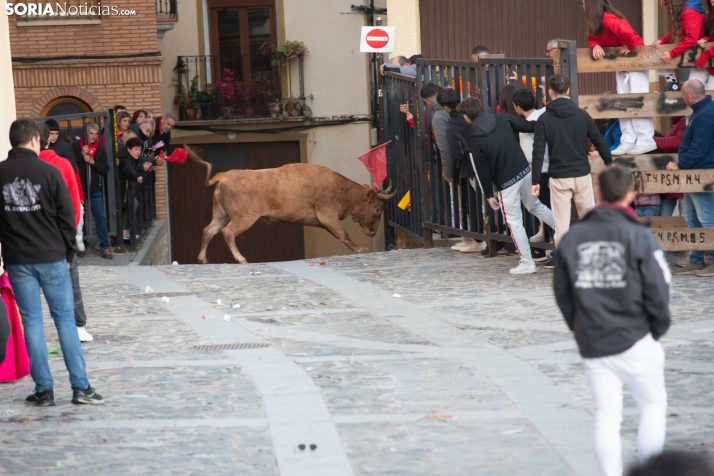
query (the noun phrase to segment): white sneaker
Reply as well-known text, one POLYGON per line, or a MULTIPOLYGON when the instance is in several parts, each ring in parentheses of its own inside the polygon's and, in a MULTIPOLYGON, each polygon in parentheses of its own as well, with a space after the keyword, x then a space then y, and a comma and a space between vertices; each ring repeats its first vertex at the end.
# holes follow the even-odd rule
POLYGON ((623 141, 620 144, 616 149, 612 151, 612 155, 624 155, 632 153, 630 151, 636 147, 635 144, 629 143, 623 141))
POLYGON ((450 248, 455 251, 459 251, 463 248, 469 245, 469 240, 468 240, 464 238, 464 239, 450 248))
POLYGON ((653 145, 645 146, 636 146, 629 151, 628 153, 631 155, 641 155, 646 154, 658 148, 656 144, 651 144, 653 145))
POLYGON ((539 231, 533 236, 529 239, 529 242, 534 243, 539 243, 544 242, 545 238, 544 237, 544 227, 545 226, 541 225, 539 231))
POLYGON ((87 332, 86 328, 84 327, 79 327, 77 328, 80 341, 81 342, 89 342, 93 341, 93 336, 87 332))
POLYGON ((474 240, 470 240, 467 246, 461 248, 458 252, 465 253, 479 253, 487 248, 486 242, 478 243, 474 240))
POLYGON ((534 262, 521 259, 519 265, 515 268, 510 270, 510 274, 517 275, 533 274, 537 272, 537 268, 534 262))
POLYGON ((130 230, 123 230, 123 240, 130 240, 130 230))
POLYGON ((76 247, 77 251, 81 252, 85 252, 86 250, 83 240, 79 239, 77 240, 76 241, 76 247))

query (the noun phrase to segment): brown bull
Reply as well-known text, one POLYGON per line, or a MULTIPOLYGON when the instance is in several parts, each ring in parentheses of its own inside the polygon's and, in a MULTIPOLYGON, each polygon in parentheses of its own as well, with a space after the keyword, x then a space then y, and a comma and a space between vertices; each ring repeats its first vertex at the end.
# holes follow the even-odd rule
POLYGON ((350 239, 340 222, 349 215, 360 225, 367 236, 373 237, 377 232, 386 201, 394 197, 398 191, 390 192, 391 186, 385 191, 380 189, 375 191, 366 185, 360 185, 325 167, 311 164, 292 164, 273 169, 253 170, 233 170, 219 173, 211 178, 212 165, 200 159, 197 154, 185 145, 190 158, 207 169, 206 182, 207 188, 217 183, 213 197, 213 221, 204 229, 201 249, 198 258, 199 263, 207 264, 206 252, 209 242, 220 230, 236 261, 244 264, 248 262, 237 248, 234 238, 248 229, 261 218, 270 223, 286 222, 324 228, 355 252, 369 252, 350 239))

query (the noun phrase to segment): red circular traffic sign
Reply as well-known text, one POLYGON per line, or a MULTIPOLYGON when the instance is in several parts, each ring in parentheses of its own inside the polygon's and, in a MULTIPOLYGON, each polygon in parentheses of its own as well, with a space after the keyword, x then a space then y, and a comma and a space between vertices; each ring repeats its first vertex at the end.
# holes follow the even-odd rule
POLYGON ((372 29, 367 35, 366 39, 368 46, 372 48, 379 49, 384 48, 389 42, 389 34, 385 30, 379 29, 372 29))

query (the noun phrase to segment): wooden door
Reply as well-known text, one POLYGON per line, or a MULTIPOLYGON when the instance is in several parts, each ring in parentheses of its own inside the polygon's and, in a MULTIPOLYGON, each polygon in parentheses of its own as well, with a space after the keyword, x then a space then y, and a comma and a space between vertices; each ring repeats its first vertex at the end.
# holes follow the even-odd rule
MULTIPOLYGON (((169 208, 171 223, 173 259, 181 264, 196 264, 201 245, 203 230, 212 220, 212 204, 214 187, 205 188, 205 168, 189 160, 182 164, 169 164, 169 208)), ((300 163, 300 142, 273 142, 269 143, 209 144, 194 145, 203 149, 202 158, 213 164, 213 173, 236 169, 254 169, 273 168, 292 163, 300 163)), ((249 262, 272 262, 305 259, 303 226, 282 223, 270 225, 260 219, 253 227, 237 237, 236 245, 249 262)), ((236 263, 221 233, 213 238, 208 248, 208 259, 211 264, 236 263)))

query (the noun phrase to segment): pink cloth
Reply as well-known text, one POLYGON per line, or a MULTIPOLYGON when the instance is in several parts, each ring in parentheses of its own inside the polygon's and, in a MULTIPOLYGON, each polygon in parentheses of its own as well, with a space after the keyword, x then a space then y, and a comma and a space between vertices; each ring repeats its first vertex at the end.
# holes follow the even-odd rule
POLYGON ((30 363, 26 348, 20 316, 9 279, 7 273, 3 273, 0 277, 0 292, 5 305, 11 330, 11 334, 7 344, 5 360, 0 365, 0 382, 9 382, 18 380, 30 374, 30 363))
POLYGON ((371 150, 358 159, 365 165, 367 169, 374 177, 374 187, 379 188, 387 177, 387 170, 386 143, 371 150))

